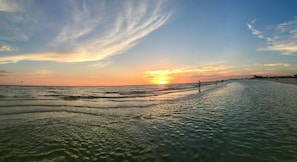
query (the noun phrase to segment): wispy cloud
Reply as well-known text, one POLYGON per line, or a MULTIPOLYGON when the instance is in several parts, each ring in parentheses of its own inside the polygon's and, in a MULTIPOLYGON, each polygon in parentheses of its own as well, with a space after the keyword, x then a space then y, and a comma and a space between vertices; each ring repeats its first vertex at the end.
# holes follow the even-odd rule
POLYGON ((38 76, 50 76, 53 72, 49 70, 41 69, 40 70, 36 70, 31 73, 31 75, 38 76))
POLYGON ((256 19, 254 19, 254 21, 253 19, 251 23, 247 23, 248 28, 253 32, 251 33, 259 38, 263 39, 264 37, 262 33, 263 32, 258 31, 260 30, 255 29, 254 24, 256 21, 256 19))
POLYGON ((264 66, 269 67, 289 67, 290 65, 291 64, 279 63, 276 63, 272 64, 264 64, 264 66))
POLYGON ((154 83, 158 83, 158 81, 161 78, 170 82, 172 80, 176 80, 181 78, 187 79, 185 80, 191 81, 202 78, 207 79, 212 78, 208 75, 214 76, 213 79, 214 78, 218 76, 217 74, 216 76, 213 75, 216 74, 224 73, 232 68, 231 66, 219 65, 206 65, 208 66, 196 67, 191 67, 175 68, 169 69, 155 70, 145 71, 143 74, 144 78, 146 78, 150 80, 154 83))
POLYGON ((0 70, 0 76, 7 76, 10 72, 4 70, 0 70))
POLYGON ((32 0, 26 0, 28 1, 20 0, 0 0, 0 20, 1 18, 0 25, 0 41, 27 41, 32 33, 33 28, 35 28, 36 24, 34 22, 38 16, 36 13, 38 10, 38 8, 29 8, 34 4, 32 0))
POLYGON ((260 63, 256 63, 254 64, 242 65, 236 69, 240 69, 239 73, 249 74, 250 76, 255 75, 291 75, 295 74, 297 66, 292 64, 286 63, 265 63, 267 64, 260 63))
POLYGON ((219 65, 206 65, 208 66, 198 67, 194 67, 176 68, 170 69, 156 70, 146 71, 144 72, 144 76, 147 77, 158 75, 170 75, 174 74, 189 73, 193 74, 194 73, 198 73, 213 72, 217 72, 229 69, 230 67, 231 66, 219 65))
POLYGON ((0 51, 10 51, 11 49, 11 47, 7 45, 0 45, 0 51))
POLYGON ((249 24, 247 24, 249 29, 253 32, 251 33, 257 36, 257 37, 265 40, 266 44, 266 46, 258 49, 260 51, 273 51, 278 52, 283 55, 292 55, 297 53, 297 18, 294 18, 293 20, 279 24, 276 25, 269 30, 265 32, 269 34, 264 35, 261 31, 255 29, 254 26, 255 21, 253 21, 249 24))
MULTIPOLYGON (((71 1, 67 3, 58 2, 62 5, 67 5, 70 11, 60 11, 64 15, 57 15, 57 20, 51 22, 47 22, 48 26, 39 25, 33 29, 28 30, 29 33, 23 33, 24 37, 22 40, 35 42, 36 40, 32 37, 28 35, 35 35, 36 39, 46 40, 40 47, 32 46, 28 47, 32 52, 20 51, 19 55, 1 57, 1 63, 17 62, 21 60, 49 61, 68 62, 99 61, 113 55, 120 54, 136 45, 140 40, 163 25, 169 18, 171 14, 171 10, 166 8, 167 1, 143 1, 134 0, 130 1, 117 1, 117 3, 110 1, 71 1)), ((50 14, 42 10, 43 5, 39 8, 40 15, 35 15, 35 17, 42 16, 45 20, 50 20, 50 14)), ((34 5, 28 8, 27 12, 34 12, 34 5)), ((10 27, 19 24, 10 21, 10 27)), ((42 21, 42 18, 36 18, 34 22, 42 21)), ((8 37, 2 40, 8 40, 8 37)))
POLYGON ((15 11, 20 10, 21 6, 17 3, 16 2, 15 0, 0 0, 0 11, 10 12, 14 12, 15 11))
POLYGON ((98 68, 104 67, 112 63, 111 62, 109 59, 103 59, 99 61, 94 62, 96 63, 90 64, 89 63, 89 67, 93 67, 98 68))

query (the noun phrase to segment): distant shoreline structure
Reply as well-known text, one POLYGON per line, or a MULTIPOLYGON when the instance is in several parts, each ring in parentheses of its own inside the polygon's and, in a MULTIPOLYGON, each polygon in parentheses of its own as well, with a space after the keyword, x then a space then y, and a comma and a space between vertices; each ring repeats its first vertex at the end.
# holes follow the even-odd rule
POLYGON ((297 85, 297 74, 290 76, 289 75, 285 76, 264 76, 254 75, 254 77, 250 79, 264 80, 266 81, 270 81, 277 82, 287 84, 292 84, 297 85))
POLYGON ((251 79, 268 79, 266 78, 271 79, 286 78, 293 78, 297 79, 297 74, 293 75, 289 75, 275 76, 267 76, 253 75, 255 76, 251 79))

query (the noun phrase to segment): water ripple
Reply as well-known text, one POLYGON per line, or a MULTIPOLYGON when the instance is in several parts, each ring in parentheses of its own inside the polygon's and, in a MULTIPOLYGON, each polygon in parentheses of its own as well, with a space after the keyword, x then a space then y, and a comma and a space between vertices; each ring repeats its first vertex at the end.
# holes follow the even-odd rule
POLYGON ((38 108, 45 111, 36 112, 36 107, 32 107, 34 113, 25 113, 0 115, 0 161, 295 161, 297 157, 297 122, 296 117, 297 113, 296 106, 297 88, 293 86, 259 81, 240 81, 225 84, 201 93, 189 95, 181 99, 172 100, 142 108, 132 107, 113 109, 87 108, 71 106, 60 107, 46 106, 38 108))

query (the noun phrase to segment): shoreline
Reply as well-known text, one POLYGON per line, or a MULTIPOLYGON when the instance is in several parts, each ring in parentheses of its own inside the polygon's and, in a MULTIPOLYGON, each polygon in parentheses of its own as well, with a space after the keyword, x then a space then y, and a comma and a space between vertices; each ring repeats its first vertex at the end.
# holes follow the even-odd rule
POLYGON ((264 79, 260 79, 258 80, 271 81, 285 84, 290 84, 297 85, 297 78, 262 78, 264 79))

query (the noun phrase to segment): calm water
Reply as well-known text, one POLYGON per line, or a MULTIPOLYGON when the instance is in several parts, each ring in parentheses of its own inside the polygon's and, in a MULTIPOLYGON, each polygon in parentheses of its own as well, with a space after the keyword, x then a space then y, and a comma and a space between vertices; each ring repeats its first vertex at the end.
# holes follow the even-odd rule
POLYGON ((297 86, 263 81, 243 80, 204 86, 199 94, 195 84, 160 86, 99 87, 10 87, 4 86, 0 87, 0 161, 297 161, 297 86))

